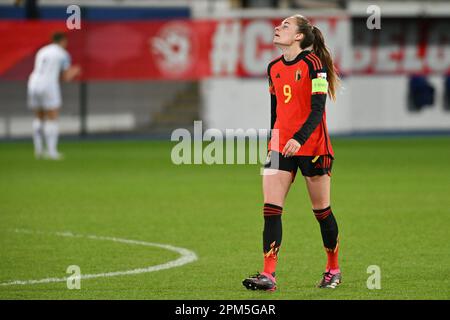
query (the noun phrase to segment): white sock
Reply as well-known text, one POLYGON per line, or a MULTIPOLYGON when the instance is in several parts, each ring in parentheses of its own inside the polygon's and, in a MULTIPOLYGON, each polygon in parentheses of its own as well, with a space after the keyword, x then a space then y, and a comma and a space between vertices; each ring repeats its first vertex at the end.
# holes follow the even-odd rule
POLYGON ((56 121, 52 120, 49 120, 44 123, 44 133, 46 141, 48 152, 50 156, 56 155, 58 154, 57 150, 58 136, 58 125, 56 121))
POLYGON ((35 118, 32 123, 33 140, 34 146, 34 150, 36 155, 41 155, 43 151, 43 134, 42 130, 43 124, 41 120, 37 118, 35 118))

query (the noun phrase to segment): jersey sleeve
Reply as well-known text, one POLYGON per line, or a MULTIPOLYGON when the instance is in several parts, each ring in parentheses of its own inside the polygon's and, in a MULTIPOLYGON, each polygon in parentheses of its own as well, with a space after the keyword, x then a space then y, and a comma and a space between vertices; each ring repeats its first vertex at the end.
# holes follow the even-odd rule
POLYGON ((71 59, 70 55, 66 52, 65 53, 63 56, 61 63, 61 69, 64 71, 68 69, 70 67, 71 63, 71 59))
POLYGON ((302 145, 305 143, 320 123, 323 117, 328 89, 327 74, 326 70, 319 61, 317 57, 309 59, 307 62, 309 69, 309 74, 311 81, 311 111, 307 119, 298 131, 292 137, 302 145))
POLYGON ((269 65, 267 73, 268 73, 269 89, 269 91, 271 99, 271 127, 269 128, 273 129, 277 117, 276 112, 277 100, 275 91, 273 83, 271 78, 270 71, 270 65, 269 65))

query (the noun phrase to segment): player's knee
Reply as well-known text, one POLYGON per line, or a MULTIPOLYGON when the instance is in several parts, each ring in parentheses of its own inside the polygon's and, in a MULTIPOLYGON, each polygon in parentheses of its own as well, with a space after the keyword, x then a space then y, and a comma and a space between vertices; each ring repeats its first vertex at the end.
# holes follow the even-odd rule
POLYGON ((269 204, 281 207, 285 206, 284 205, 284 199, 283 199, 279 197, 267 196, 264 197, 264 202, 265 204, 269 204))
POLYGON ((268 203, 276 205, 281 207, 284 205, 284 201, 286 196, 286 193, 278 188, 279 189, 269 186, 265 185, 264 188, 263 192, 264 196, 264 203, 268 203))
POLYGON ((312 203, 313 211, 318 210, 324 210, 330 207, 330 202, 328 201, 323 200, 319 200, 317 201, 313 201, 312 203))
POLYGON ((40 110, 36 110, 34 113, 35 115, 35 119, 36 118, 40 120, 44 120, 45 118, 45 113, 44 111, 39 109, 40 110))
POLYGON ((56 110, 48 110, 46 114, 46 118, 49 120, 57 120, 58 116, 58 111, 56 110))

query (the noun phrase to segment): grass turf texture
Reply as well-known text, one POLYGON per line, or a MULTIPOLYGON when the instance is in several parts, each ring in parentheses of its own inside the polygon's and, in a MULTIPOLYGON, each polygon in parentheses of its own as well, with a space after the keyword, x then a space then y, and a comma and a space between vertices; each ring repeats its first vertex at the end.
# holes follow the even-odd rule
POLYGON ((145 267, 176 259, 179 255, 162 249, 83 239, 62 238, 47 234, 26 234, 13 232, 16 228, 48 232, 67 231, 169 244, 196 251, 199 260, 181 267, 138 275, 82 280, 80 290, 67 290, 65 282, 29 285, 0 286, 0 299, 449 299, 450 241, 450 137, 437 138, 385 139, 334 139, 336 154, 332 183, 332 206, 339 223, 341 244, 340 259, 344 283, 336 290, 321 290, 314 287, 323 272, 325 258, 318 224, 313 217, 303 180, 299 175, 289 194, 283 216, 283 241, 277 273, 279 290, 274 293, 247 291, 241 284, 242 278, 262 268, 262 209, 261 178, 258 165, 173 165, 170 160, 171 142, 62 142, 61 150, 67 158, 60 162, 33 160, 31 143, 0 143, 0 282, 66 276, 66 268, 73 264, 79 265, 83 274, 99 273, 145 267), (368 290, 366 286, 368 265, 378 265, 381 269, 381 290, 368 290))

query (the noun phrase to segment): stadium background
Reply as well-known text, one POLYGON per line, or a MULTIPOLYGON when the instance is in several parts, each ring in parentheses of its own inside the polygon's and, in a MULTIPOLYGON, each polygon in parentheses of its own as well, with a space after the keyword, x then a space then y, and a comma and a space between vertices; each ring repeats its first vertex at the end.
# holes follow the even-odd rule
MULTIPOLYGON (((154 299, 265 298, 241 290, 238 280, 259 267, 260 198, 258 170, 253 166, 174 166, 170 161, 170 135, 177 127, 192 130, 194 120, 203 120, 203 129, 268 128, 269 116, 266 69, 267 63, 279 54, 271 45, 272 29, 282 18, 299 12, 312 19, 324 33, 343 80, 336 102, 327 101, 329 130, 335 141, 337 154, 333 198, 347 231, 347 242, 343 243, 343 258, 349 274, 348 289, 334 296, 327 293, 325 298, 450 298, 442 274, 448 273, 448 207, 450 144, 450 3, 442 1, 393 1, 377 2, 353 1, 237 0, 195 1, 109 0, 87 1, 40 0, 37 16, 22 3, 0 0, 0 116, 2 253, 0 281, 44 278, 57 274, 62 277, 69 260, 99 272, 130 267, 127 263, 163 262, 171 256, 162 252, 149 258, 143 250, 130 258, 122 248, 93 248, 85 243, 64 243, 82 256, 68 258, 59 240, 47 235, 13 232, 17 229, 48 232, 71 231, 84 234, 111 235, 176 245, 196 251, 200 261, 175 269, 136 276, 111 278, 106 285, 101 279, 82 281, 87 291, 69 291, 60 283, 0 287, 0 298, 150 298, 154 299), (84 69, 80 80, 62 85, 64 103, 60 117, 61 149, 67 158, 60 163, 38 162, 32 158, 31 115, 26 106, 26 79, 31 71, 36 50, 46 43, 55 30, 66 30, 67 6, 73 4, 81 6, 81 29, 69 31, 69 48, 73 61, 84 69), (366 288, 366 266, 380 263, 387 271, 385 290, 374 292, 366 288), (368 7, 374 3, 381 8, 381 29, 367 29, 368 7), (208 281, 229 259, 233 260, 217 290, 208 281), (200 279, 180 284, 172 277, 190 271, 200 279), (425 282, 404 289, 409 280, 419 278, 425 282), (144 285, 150 282, 158 287, 150 294, 144 285), (36 271, 25 268, 29 264, 39 266, 36 271)), ((286 278, 295 284, 296 272, 292 260, 305 261, 300 268, 310 283, 320 272, 309 267, 321 264, 320 240, 314 220, 306 220, 309 207, 303 186, 296 186, 286 211, 303 211, 300 222, 286 214, 286 234, 284 261, 286 278), (296 241, 317 248, 303 256, 295 248, 296 241)), ((298 290, 289 287, 274 297, 293 299, 323 299, 302 279, 298 290)))

